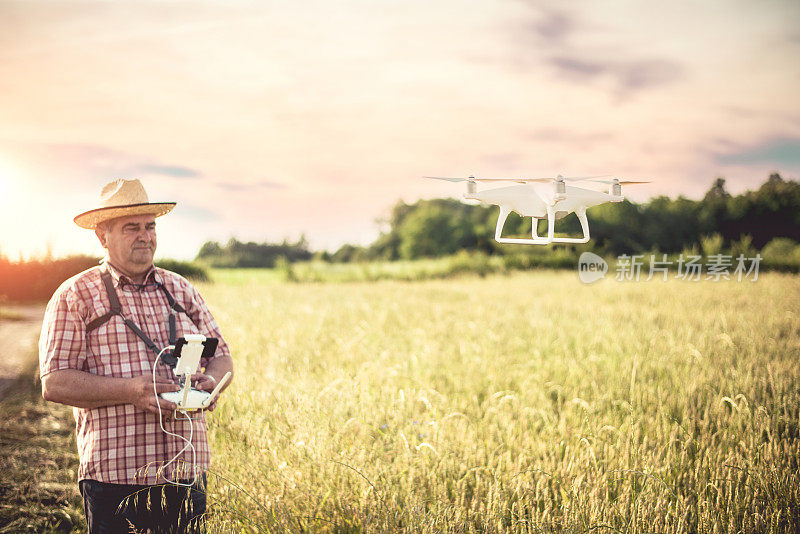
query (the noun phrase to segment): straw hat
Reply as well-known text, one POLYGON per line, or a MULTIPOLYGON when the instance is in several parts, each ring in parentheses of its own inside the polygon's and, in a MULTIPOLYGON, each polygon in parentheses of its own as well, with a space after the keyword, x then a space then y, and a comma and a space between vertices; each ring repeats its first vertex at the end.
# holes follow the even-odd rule
POLYGON ((138 179, 129 180, 121 179, 109 183, 102 189, 100 197, 100 207, 81 213, 74 218, 74 222, 79 226, 86 229, 94 229, 98 223, 120 217, 135 215, 153 215, 157 217, 164 215, 173 209, 176 204, 175 202, 158 203, 150 203, 146 191, 138 179))

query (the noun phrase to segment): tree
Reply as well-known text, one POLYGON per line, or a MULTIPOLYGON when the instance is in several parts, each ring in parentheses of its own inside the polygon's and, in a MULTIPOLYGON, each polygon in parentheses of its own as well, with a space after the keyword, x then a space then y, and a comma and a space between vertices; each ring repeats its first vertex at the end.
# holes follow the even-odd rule
POLYGON ((743 234, 750 234, 753 239, 753 245, 760 249, 774 237, 785 237, 800 241, 800 183, 793 181, 785 181, 778 173, 773 173, 767 181, 756 191, 749 191, 742 195, 732 198, 729 202, 729 216, 720 226, 720 231, 726 239, 732 240, 743 234))
POLYGON ((725 179, 719 176, 701 201, 699 215, 699 224, 701 234, 710 234, 719 230, 726 221, 728 216, 728 206, 731 196, 725 188, 725 179))
POLYGON ((453 207, 439 201, 430 201, 423 204, 407 216, 398 230, 400 241, 399 252, 401 257, 405 259, 440 256, 454 253, 464 244, 466 235, 471 234, 471 228, 465 228, 465 221, 458 216, 453 207))

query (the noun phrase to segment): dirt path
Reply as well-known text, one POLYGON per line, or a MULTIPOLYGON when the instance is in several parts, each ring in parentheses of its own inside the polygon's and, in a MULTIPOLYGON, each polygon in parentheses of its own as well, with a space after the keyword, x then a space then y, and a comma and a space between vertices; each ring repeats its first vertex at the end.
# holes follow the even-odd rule
POLYGON ((37 359, 37 346, 44 310, 44 305, 27 305, 21 306, 3 305, 0 317, 0 400, 4 395, 5 391, 19 376, 26 369, 37 359))

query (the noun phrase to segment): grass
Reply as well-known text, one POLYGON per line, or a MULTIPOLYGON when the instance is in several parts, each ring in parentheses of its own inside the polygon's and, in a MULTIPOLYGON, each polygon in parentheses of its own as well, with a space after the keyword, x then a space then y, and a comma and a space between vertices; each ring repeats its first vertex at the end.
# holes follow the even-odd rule
MULTIPOLYGON (((449 256, 403 261, 383 261, 332 263, 316 260, 305 262, 290 263, 281 258, 273 269, 213 269, 211 278, 226 283, 279 282, 320 283, 337 282, 370 282, 391 280, 408 281, 440 280, 468 275, 483 277, 492 274, 510 274, 521 271, 563 270, 574 273, 582 252, 589 251, 587 246, 559 246, 551 249, 527 249, 526 253, 509 253, 502 255, 488 255, 482 252, 462 251, 449 256)), ((636 261, 646 279, 651 265, 668 267, 670 276, 679 275, 679 266, 695 256, 702 268, 704 278, 713 264, 712 254, 720 254, 721 236, 714 246, 708 245, 708 252, 700 253, 696 248, 687 250, 679 254, 668 254, 665 262, 664 255, 654 252, 636 254, 636 261)), ((759 272, 798 272, 798 268, 791 267, 791 257, 782 264, 776 261, 772 255, 769 261, 759 261, 759 272)), ((730 264, 720 270, 736 279, 738 251, 733 250, 731 255, 723 256, 717 261, 730 264)), ((611 277, 625 260, 630 264, 630 256, 627 260, 606 256, 611 277)), ((744 268, 749 269, 757 251, 744 253, 744 268)))
POLYGON ((320 261, 301 262, 297 263, 279 262, 275 269, 212 269, 212 279, 227 284, 249 284, 255 281, 270 283, 275 282, 370 282, 386 280, 414 281, 449 278, 460 274, 472 274, 484 276, 492 272, 501 272, 505 270, 502 256, 490 257, 484 254, 463 252, 452 256, 408 261, 379 261, 359 263, 331 263, 320 261))
POLYGON ((42 401, 40 385, 35 379, 35 365, 15 383, 0 404, 0 533, 43 532, 81 532, 86 530, 82 501, 77 489, 76 478, 78 463, 74 432, 74 422, 70 408, 42 401))
POLYGON ((442 281, 310 284, 263 283, 261 275, 202 287, 237 358, 236 381, 210 419, 216 473, 226 476, 210 483, 214 530, 218 531, 601 532, 795 532, 800 526, 798 351, 800 347, 800 285, 796 276, 765 274, 756 282, 659 282, 579 284, 575 273, 541 272, 442 281))
POLYGON ((21 321, 25 319, 25 315, 16 310, 5 308, 0 305, 0 322, 5 321, 21 321))
POLYGON ((445 257, 397 261, 383 261, 332 263, 317 260, 293 263, 279 261, 274 269, 213 269, 212 279, 235 284, 258 282, 370 282, 391 280, 408 281, 439 280, 469 275, 482 277, 492 274, 506 274, 517 270, 576 268, 579 254, 569 249, 559 249, 549 254, 490 256, 484 253, 464 251, 445 257))
MULTIPOLYGON (((214 461, 209 487, 212 532, 797 532, 800 528, 800 367, 800 284, 797 276, 763 273, 757 282, 648 282, 580 284, 575 273, 544 271, 447 280, 285 284, 272 271, 213 271, 214 284, 198 284, 234 351, 237 378, 209 419, 214 461)), ((5 532, 81 529, 80 501, 74 482, 77 461, 69 409, 41 402, 36 383, 23 380, 16 394, 0 403, 0 458, 0 525, 13 520, 5 532)))

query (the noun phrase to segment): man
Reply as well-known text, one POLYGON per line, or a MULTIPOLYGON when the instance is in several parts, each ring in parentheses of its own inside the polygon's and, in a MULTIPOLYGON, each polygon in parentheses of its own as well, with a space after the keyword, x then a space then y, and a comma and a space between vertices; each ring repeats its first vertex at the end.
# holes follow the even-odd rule
POLYGON ((103 265, 82 272, 61 285, 47 306, 39 346, 42 390, 45 400, 73 406, 80 463, 78 478, 90 533, 127 533, 133 525, 139 531, 182 532, 196 527, 205 511, 204 472, 209 466, 210 457, 204 413, 192 421, 172 416, 176 405, 154 394, 179 390, 176 377, 158 353, 177 339, 191 332, 220 340, 214 356, 200 361, 204 371, 193 377, 194 388, 210 392, 232 367, 230 352, 213 317, 198 292, 183 277, 152 265, 156 244, 155 218, 170 212, 176 203, 150 203, 139 180, 116 180, 102 190, 100 207, 75 216, 76 225, 93 230, 107 252, 103 265), (178 436, 191 437, 196 457, 178 436))

